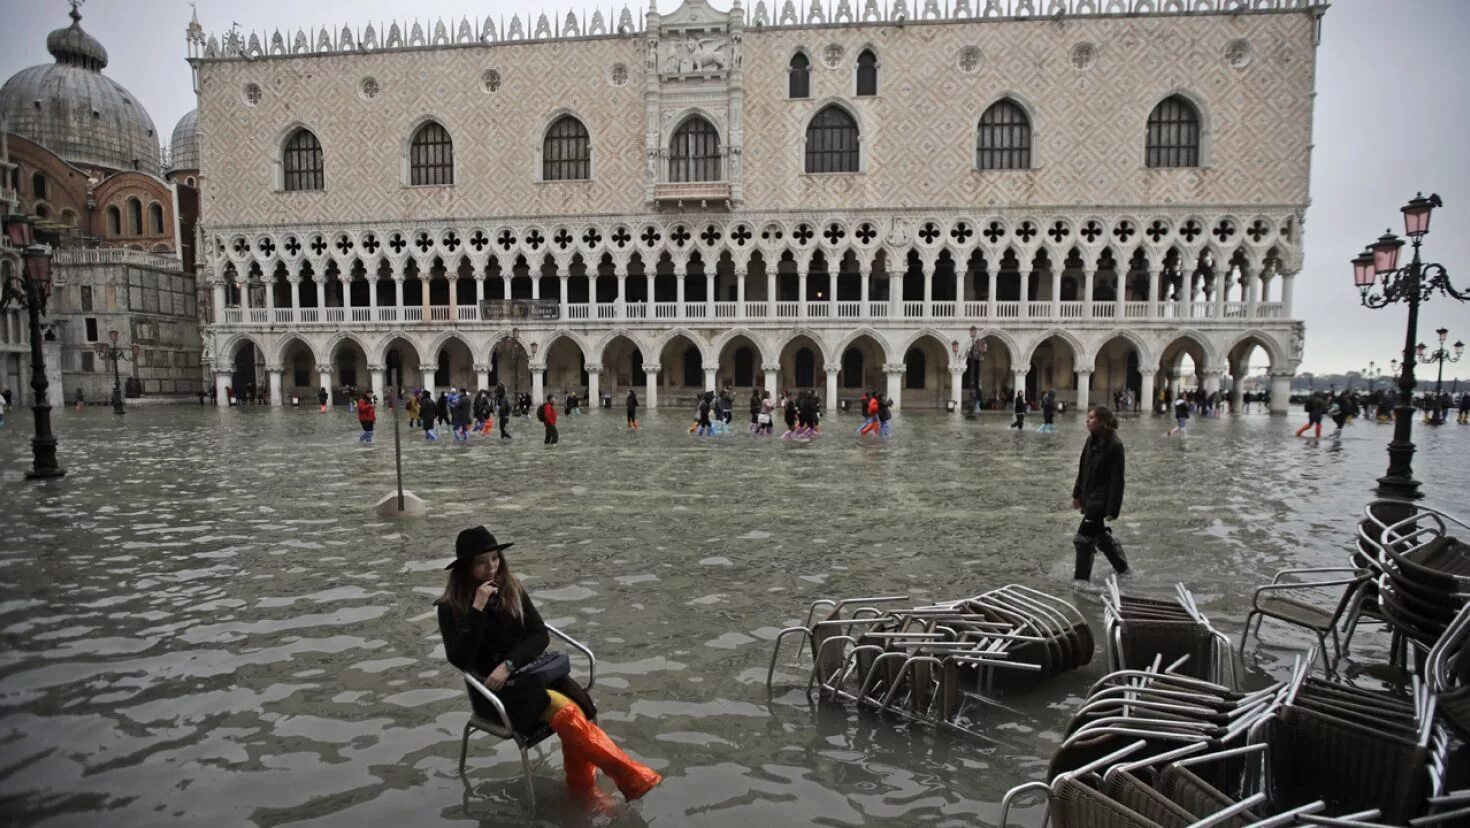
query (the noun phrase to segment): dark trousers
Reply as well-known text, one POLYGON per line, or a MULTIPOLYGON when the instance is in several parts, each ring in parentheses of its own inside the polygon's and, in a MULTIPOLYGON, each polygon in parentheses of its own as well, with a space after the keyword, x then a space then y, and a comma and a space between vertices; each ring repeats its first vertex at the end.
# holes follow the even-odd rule
POLYGON ((500 439, 512 439, 508 432, 508 425, 509 415, 500 415, 499 418, 500 439))
POLYGON ((1076 555, 1074 578, 1089 581, 1096 552, 1100 549, 1118 574, 1126 573, 1129 568, 1123 548, 1113 537, 1110 529, 1104 521, 1102 515, 1094 517, 1085 516, 1079 525, 1073 539, 1076 555))
POLYGON ((548 445, 559 443, 559 436, 557 427, 552 424, 547 424, 545 427, 545 437, 544 444, 548 445))

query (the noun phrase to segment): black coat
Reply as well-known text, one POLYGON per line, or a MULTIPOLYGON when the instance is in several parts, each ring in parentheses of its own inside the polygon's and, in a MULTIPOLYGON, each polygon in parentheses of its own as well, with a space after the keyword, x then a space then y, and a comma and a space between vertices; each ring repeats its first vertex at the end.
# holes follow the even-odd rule
POLYGON ((1073 491, 1073 499, 1081 501, 1084 515, 1090 518, 1108 517, 1116 518, 1120 512, 1124 489, 1125 455, 1123 445, 1115 436, 1108 438, 1096 434, 1090 435, 1081 455, 1078 474, 1073 491))
MULTIPOLYGON (((496 601, 477 612, 472 609, 462 618, 446 603, 438 604, 438 621, 446 655, 451 664, 483 681, 500 663, 508 659, 518 668, 534 660, 548 648, 549 635, 528 594, 522 591, 522 617, 518 619, 496 601)), ((513 728, 523 736, 534 732, 550 700, 546 692, 547 685, 520 677, 514 685, 506 685, 497 695, 504 706, 513 728)), ((549 686, 577 702, 590 719, 596 716, 590 697, 569 677, 549 686)), ((493 707, 476 691, 467 685, 476 714, 493 721, 499 721, 493 707)))

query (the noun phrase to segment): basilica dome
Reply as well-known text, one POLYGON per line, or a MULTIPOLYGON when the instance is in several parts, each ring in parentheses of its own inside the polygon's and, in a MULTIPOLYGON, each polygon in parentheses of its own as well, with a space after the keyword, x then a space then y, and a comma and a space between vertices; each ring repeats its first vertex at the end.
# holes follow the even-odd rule
POLYGON ((172 173, 176 171, 200 169, 198 148, 197 129, 198 110, 196 108, 185 114, 174 128, 170 142, 170 159, 167 172, 172 173))
POLYGON ((50 32, 46 46, 55 59, 55 64, 32 66, 13 75, 0 89, 0 114, 8 130, 40 144, 67 161, 80 166, 119 170, 141 170, 158 176, 160 169, 159 141, 149 114, 128 90, 101 73, 109 58, 101 43, 80 28, 80 14, 73 9, 71 26, 50 32))

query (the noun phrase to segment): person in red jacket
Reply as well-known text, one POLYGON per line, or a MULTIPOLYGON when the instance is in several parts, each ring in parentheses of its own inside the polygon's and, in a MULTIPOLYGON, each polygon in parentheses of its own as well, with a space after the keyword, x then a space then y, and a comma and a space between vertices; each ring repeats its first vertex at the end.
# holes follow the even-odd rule
POLYGON ((559 436, 557 426, 557 415, 554 397, 547 397, 538 411, 538 419, 544 424, 545 432, 544 445, 551 445, 559 442, 559 436))
POLYGON ((359 442, 372 443, 376 416, 370 393, 363 393, 357 405, 357 415, 363 432, 359 442))

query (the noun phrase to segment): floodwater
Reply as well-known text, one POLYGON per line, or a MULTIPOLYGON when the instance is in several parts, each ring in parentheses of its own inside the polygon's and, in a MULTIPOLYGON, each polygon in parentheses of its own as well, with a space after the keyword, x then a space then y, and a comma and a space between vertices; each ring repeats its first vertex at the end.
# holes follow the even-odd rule
MULTIPOLYGON (((1001 414, 970 421, 935 413, 898 416, 892 440, 858 442, 851 415, 828 420, 828 434, 807 445, 738 435, 701 440, 687 434, 684 412, 649 413, 640 432, 625 433, 620 409, 563 419, 561 445, 543 448, 535 420, 513 421, 514 442, 428 443, 404 429, 405 483, 430 504, 427 518, 398 525, 371 517, 370 506, 393 485, 391 422, 382 422, 377 445, 361 445, 348 412, 141 406, 118 418, 105 408, 55 411, 66 478, 38 484, 20 479, 29 462, 29 411, 17 410, 0 432, 0 803, 6 825, 359 825, 524 822, 514 749, 474 736, 467 781, 455 772, 466 692, 442 655, 432 607, 458 530, 481 522, 517 545, 507 554, 547 619, 588 643, 600 657, 596 689, 604 726, 627 750, 665 774, 666 782, 641 802, 590 816, 565 802, 555 741, 536 777, 537 825, 994 825, 1005 789, 1040 775, 1080 694, 1100 673, 1102 659, 1027 692, 1011 692, 981 723, 991 742, 805 700, 803 670, 784 666, 768 699, 764 674, 776 630, 801 620, 816 597, 910 593, 918 602, 962 596, 1015 581, 1068 596, 1074 514, 1065 508, 1084 432, 1077 417, 1062 417, 1055 435, 1010 432, 1001 414)), ((1129 484, 1117 532, 1140 574, 1129 589, 1164 592, 1184 580, 1219 627, 1237 639, 1251 589, 1282 567, 1341 563, 1354 521, 1385 465, 1391 426, 1356 422, 1339 441, 1293 439, 1298 416, 1193 420, 1188 438, 1164 439, 1164 418, 1125 421, 1129 484)), ((1470 485, 1470 426, 1415 429, 1429 503, 1463 511, 1470 485)), ((1282 676, 1307 639, 1268 623, 1264 645, 1247 650, 1247 682, 1282 676)), ((1383 654, 1385 636, 1368 630, 1354 644, 1358 668, 1383 654)), ((1080 596, 1081 609, 1101 628, 1097 598, 1080 596)))

